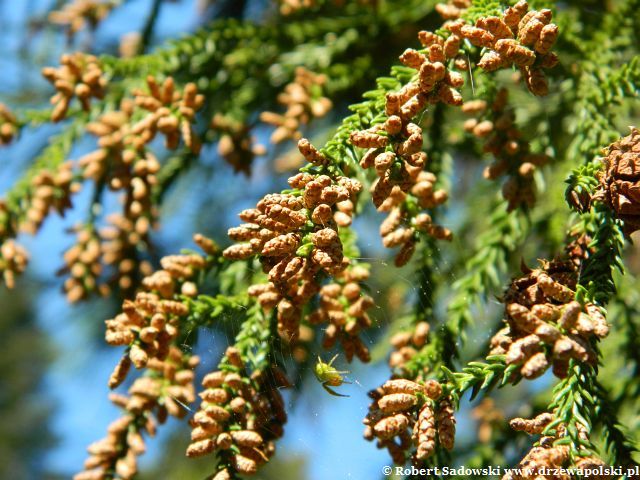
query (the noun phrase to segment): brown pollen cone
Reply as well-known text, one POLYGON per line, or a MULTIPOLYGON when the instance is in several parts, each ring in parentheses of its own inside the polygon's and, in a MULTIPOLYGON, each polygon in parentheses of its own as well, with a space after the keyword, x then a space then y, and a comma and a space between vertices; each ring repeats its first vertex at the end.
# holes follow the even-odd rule
POLYGON ((593 364, 597 361, 597 355, 591 344, 593 338, 603 338, 608 335, 609 326, 604 316, 598 307, 593 304, 582 305, 574 299, 577 280, 577 269, 573 261, 561 261, 555 260, 550 262, 542 261, 540 268, 526 271, 524 276, 514 280, 504 297, 506 321, 507 326, 498 332, 491 340, 491 354, 506 354, 506 364, 521 366, 520 373, 527 379, 537 378, 551 366, 555 375, 560 378, 566 377, 571 359, 577 362, 593 364))
POLYGON ((596 197, 604 200, 620 220, 624 221, 624 232, 630 234, 640 229, 640 131, 635 127, 631 127, 631 133, 608 147, 607 156, 603 159, 604 169, 600 177, 600 190, 596 197))

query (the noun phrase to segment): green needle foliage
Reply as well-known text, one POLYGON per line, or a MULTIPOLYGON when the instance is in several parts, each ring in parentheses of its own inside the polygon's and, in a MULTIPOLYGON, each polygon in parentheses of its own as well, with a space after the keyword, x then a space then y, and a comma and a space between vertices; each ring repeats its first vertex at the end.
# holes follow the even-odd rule
MULTIPOLYGON (((335 397, 348 397, 350 376, 341 362, 389 359, 389 381, 372 390, 363 436, 388 452, 394 464, 417 467, 502 467, 503 479, 592 478, 585 470, 622 467, 621 479, 639 463, 637 272, 638 253, 632 241, 640 225, 640 137, 637 128, 640 73, 638 0, 574 2, 466 0, 333 0, 237 2, 202 2, 217 15, 195 32, 155 45, 155 27, 165 8, 162 1, 153 1, 143 30, 121 45, 121 55, 84 48, 61 57, 59 66, 42 69, 55 94, 44 109, 0 106, 0 147, 28 141, 33 129, 56 123, 48 142, 8 188, 0 204, 0 270, 8 287, 21 287, 29 256, 20 243, 24 234, 37 234, 54 211, 84 219, 72 228, 75 239, 63 256, 60 282, 69 302, 96 301, 97 293, 123 303, 118 313, 106 321, 106 342, 122 349, 122 357, 108 381, 121 416, 109 425, 107 436, 93 444, 76 480, 172 477, 226 480, 252 475, 279 478, 277 469, 303 466, 275 449, 317 359, 322 364, 321 386, 335 397), (164 255, 164 227, 175 220, 176 205, 190 212, 206 235, 192 236, 199 249, 164 255), (161 467, 140 473, 138 458, 169 416, 188 421, 192 433, 175 432, 161 467), (470 410, 479 429, 456 434, 456 422, 470 410), (204 350, 200 339, 208 332, 227 341, 204 350), (204 457, 191 465, 175 460, 176 441, 190 458, 204 457), (544 473, 544 468, 578 468, 564 477, 544 473)), ((74 34, 90 33, 128 2, 60 1, 50 19, 74 34)))

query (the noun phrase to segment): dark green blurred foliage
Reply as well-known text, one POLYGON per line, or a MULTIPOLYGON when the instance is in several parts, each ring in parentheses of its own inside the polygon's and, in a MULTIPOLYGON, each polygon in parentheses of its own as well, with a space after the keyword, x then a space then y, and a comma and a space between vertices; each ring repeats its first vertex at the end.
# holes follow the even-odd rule
POLYGON ((44 477, 43 465, 41 461, 43 453, 54 444, 54 437, 49 428, 49 421, 54 409, 51 400, 45 393, 42 383, 47 367, 52 361, 54 357, 50 342, 47 336, 36 324, 33 308, 28 291, 26 289, 10 294, 3 292, 0 296, 0 303, 3 307, 0 319, 0 478, 24 480, 44 477))

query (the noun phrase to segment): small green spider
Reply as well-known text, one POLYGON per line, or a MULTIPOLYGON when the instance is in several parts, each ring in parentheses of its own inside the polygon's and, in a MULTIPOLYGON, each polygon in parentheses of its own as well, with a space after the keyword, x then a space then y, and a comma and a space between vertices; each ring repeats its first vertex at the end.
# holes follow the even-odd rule
POLYGON ((331 366, 338 356, 337 354, 327 363, 323 362, 321 358, 319 357, 314 369, 315 376, 329 394, 340 397, 348 397, 348 395, 339 394, 329 387, 336 387, 341 385, 344 383, 350 384, 351 383, 343 379, 342 375, 350 372, 346 371, 338 371, 335 367, 331 366))

